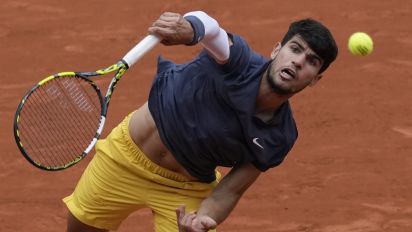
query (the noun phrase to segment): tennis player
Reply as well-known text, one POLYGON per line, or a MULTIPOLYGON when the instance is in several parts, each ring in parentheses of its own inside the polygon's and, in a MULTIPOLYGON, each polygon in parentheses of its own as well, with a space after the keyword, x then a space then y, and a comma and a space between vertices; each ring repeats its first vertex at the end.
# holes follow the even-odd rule
POLYGON ((314 86, 321 78, 323 73, 336 58, 338 50, 330 31, 318 21, 307 19, 293 22, 282 40, 274 46, 269 59, 252 50, 241 36, 227 32, 219 26, 217 21, 204 12, 196 11, 182 15, 168 12, 161 15, 147 31, 158 36, 164 45, 191 45, 200 44, 204 49, 192 60, 183 64, 177 64, 159 57, 157 70, 147 102, 129 115, 104 139, 98 141, 95 155, 85 171, 72 194, 64 199, 69 211, 67 232, 116 230, 124 219, 131 213, 142 208, 151 208, 154 218, 154 227, 156 232, 187 231, 206 231, 213 230, 226 219, 246 190, 254 183, 261 173, 282 163, 296 141, 298 133, 288 99, 308 86, 314 86), (222 178, 217 170, 218 166, 231 167, 230 172, 222 178))

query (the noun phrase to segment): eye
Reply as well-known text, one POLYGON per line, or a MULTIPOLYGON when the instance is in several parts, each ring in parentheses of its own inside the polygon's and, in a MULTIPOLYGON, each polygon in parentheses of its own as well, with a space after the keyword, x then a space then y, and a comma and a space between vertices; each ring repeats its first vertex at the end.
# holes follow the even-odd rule
POLYGON ((300 50, 299 46, 295 45, 291 45, 290 48, 292 52, 298 54, 296 53, 300 53, 301 48, 300 50))
POLYGON ((316 66, 316 60, 314 59, 309 58, 308 61, 310 65, 315 66, 316 66))
POLYGON ((318 66, 319 62, 319 60, 314 57, 308 57, 308 63, 312 66, 318 66))

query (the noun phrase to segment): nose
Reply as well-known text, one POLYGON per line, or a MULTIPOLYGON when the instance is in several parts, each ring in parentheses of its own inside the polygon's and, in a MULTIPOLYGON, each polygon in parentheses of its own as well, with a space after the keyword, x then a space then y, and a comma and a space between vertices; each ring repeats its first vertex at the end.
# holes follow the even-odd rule
POLYGON ((300 69, 300 67, 301 69, 303 65, 305 60, 305 54, 298 54, 300 55, 296 55, 292 60, 292 63, 295 67, 300 69))

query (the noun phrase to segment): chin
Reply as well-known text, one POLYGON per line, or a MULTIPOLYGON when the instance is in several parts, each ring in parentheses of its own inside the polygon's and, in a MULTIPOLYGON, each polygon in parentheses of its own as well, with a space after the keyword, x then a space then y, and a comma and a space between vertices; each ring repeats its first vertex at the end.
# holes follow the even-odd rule
POLYGON ((285 86, 281 83, 274 83, 273 87, 272 85, 271 87, 274 92, 280 95, 289 95, 294 93, 293 90, 286 86, 285 86))
POLYGON ((288 82, 283 80, 279 72, 275 72, 274 75, 271 73, 271 69, 269 69, 269 71, 265 76, 265 78, 272 91, 279 95, 289 95, 294 94, 294 93, 290 87, 287 85, 289 84, 288 82))

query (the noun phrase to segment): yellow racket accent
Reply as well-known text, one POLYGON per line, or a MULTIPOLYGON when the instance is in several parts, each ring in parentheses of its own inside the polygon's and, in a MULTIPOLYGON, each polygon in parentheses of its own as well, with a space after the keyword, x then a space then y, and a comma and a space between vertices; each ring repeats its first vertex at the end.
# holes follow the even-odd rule
POLYGON ((56 75, 58 76, 74 76, 77 74, 74 72, 61 72, 56 75))
POLYGON ((112 72, 121 68, 121 66, 125 66, 123 65, 117 64, 113 64, 113 65, 109 67, 104 69, 98 70, 95 72, 102 75, 112 72))
POLYGON ((38 83, 38 85, 42 85, 46 82, 54 78, 54 75, 53 75, 51 76, 50 76, 42 80, 38 83))

